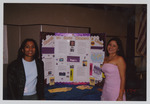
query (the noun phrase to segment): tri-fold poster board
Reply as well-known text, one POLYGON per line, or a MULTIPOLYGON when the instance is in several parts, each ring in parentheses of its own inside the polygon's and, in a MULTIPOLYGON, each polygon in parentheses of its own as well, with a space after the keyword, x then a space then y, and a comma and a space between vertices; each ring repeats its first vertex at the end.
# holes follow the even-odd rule
POLYGON ((105 35, 103 34, 92 35, 89 33, 57 33, 41 32, 41 56, 42 60, 44 63, 44 74, 46 81, 47 85, 48 83, 61 82, 84 82, 97 81, 101 81, 102 79, 101 65, 103 62, 105 54, 104 52, 105 50, 105 35))

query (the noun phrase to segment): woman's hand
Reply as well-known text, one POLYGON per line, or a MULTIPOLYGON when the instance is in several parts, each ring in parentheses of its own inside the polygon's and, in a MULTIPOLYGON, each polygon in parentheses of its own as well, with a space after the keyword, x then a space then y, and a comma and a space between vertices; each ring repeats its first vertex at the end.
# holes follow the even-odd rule
POLYGON ((123 97, 118 97, 116 101, 123 101, 123 97))

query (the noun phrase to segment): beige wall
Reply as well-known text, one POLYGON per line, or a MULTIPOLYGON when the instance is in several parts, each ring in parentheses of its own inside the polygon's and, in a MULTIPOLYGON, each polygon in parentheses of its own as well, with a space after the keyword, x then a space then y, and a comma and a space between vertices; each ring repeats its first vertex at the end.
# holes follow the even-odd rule
MULTIPOLYGON (((125 51, 126 45, 126 37, 127 31, 128 15, 129 15, 127 11, 122 12, 122 11, 117 10, 97 9, 83 7, 71 5, 67 5, 49 4, 42 4, 44 5, 36 4, 5 4, 4 7, 4 23, 7 24, 23 25, 30 24, 53 24, 58 25, 73 26, 86 27, 90 27, 91 29, 91 33, 106 33, 107 36, 117 36, 121 37, 122 40, 124 44, 123 45, 125 51)), ((39 39, 40 25, 36 25, 38 26, 30 26, 14 27, 16 32, 12 32, 10 28, 13 26, 9 26, 8 31, 8 36, 11 40, 7 42, 11 45, 8 47, 14 47, 14 49, 10 48, 12 50, 11 53, 9 53, 11 57, 9 57, 9 62, 13 60, 14 60, 17 51, 16 50, 18 47, 19 35, 21 35, 21 41, 26 38, 29 37, 34 38, 39 44, 39 39), (17 27, 18 29, 17 31, 16 29, 17 27)), ((82 29, 77 29, 73 28, 73 29, 61 27, 52 27, 48 26, 48 27, 44 26, 42 31, 55 32, 88 32, 88 30, 82 29)), ((108 37, 107 40, 109 39, 108 37)))
POLYGON ((4 12, 5 10, 5 14, 4 23, 7 24, 47 24, 64 25, 68 26, 69 25, 76 26, 91 27, 91 32, 93 33, 98 32, 96 33, 105 32, 110 35, 122 36, 126 36, 128 16, 128 13, 114 10, 108 10, 96 9, 80 7, 75 6, 71 5, 58 5, 54 4, 48 5, 38 5, 20 4, 12 5, 5 5, 4 12))

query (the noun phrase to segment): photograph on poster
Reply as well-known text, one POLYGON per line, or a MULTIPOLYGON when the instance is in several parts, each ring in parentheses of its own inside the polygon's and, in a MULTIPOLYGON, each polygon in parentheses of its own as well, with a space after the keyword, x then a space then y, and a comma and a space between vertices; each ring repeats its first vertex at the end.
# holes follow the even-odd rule
POLYGON ((70 41, 70 46, 75 46, 75 41, 70 41))
POLYGON ((59 62, 63 62, 64 60, 64 58, 59 58, 59 62))
POLYGON ((74 65, 70 65, 70 68, 74 68, 74 65))
POLYGON ((59 72, 59 76, 66 76, 66 73, 64 72, 59 72))
POLYGON ((74 52, 74 48, 72 46, 70 49, 70 52, 74 52))
POLYGON ((67 56, 67 62, 80 62, 80 56, 67 56))
POLYGON ((93 85, 94 87, 95 83, 95 78, 94 77, 90 77, 90 85, 93 85))
POLYGON ((51 75, 52 73, 52 71, 48 71, 48 75, 51 75))
MULTIPOLYGON (((94 76, 95 80, 96 81, 98 82, 98 81, 101 82, 103 78, 102 77, 102 70, 99 66, 99 64, 94 64, 93 67, 93 69, 91 73, 93 78, 94 76)), ((94 83, 97 84, 96 82, 94 83)))
POLYGON ((83 66, 87 66, 88 62, 87 64, 87 60, 83 60, 83 66))
POLYGON ((55 81, 54 77, 50 77, 49 86, 50 84, 50 86, 55 84, 55 81))
POLYGON ((97 75, 95 76, 99 77, 101 75, 102 71, 103 70, 99 67, 95 65, 94 64, 93 72, 93 76, 97 75))

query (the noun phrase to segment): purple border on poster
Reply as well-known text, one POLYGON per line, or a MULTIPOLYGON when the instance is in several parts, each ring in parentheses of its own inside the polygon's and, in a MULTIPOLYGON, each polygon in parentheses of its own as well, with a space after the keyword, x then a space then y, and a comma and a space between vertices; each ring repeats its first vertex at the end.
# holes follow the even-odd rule
POLYGON ((55 36, 90 36, 90 33, 55 33, 55 36))
POLYGON ((42 54, 54 54, 54 47, 42 47, 42 54))
POLYGON ((91 45, 91 49, 103 49, 104 47, 92 46, 91 45))
POLYGON ((80 62, 80 57, 78 56, 67 56, 67 62, 80 62))

